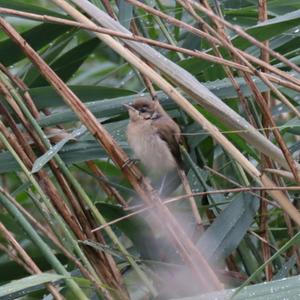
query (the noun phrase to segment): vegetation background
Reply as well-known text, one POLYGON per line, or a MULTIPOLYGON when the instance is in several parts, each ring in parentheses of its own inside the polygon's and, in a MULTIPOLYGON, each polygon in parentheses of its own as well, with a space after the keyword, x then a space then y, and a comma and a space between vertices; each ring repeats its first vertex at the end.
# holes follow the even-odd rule
POLYGON ((260 0, 180 0, 176 1, 96 0, 0 0, 0 259, 0 299, 263 299, 299 299, 299 243, 299 170, 300 40, 300 1, 260 0), (173 193, 159 195, 142 174, 140 165, 126 163, 132 155, 126 141, 127 112, 122 105, 142 97, 158 99, 165 109, 178 123, 186 140, 186 147, 181 149, 189 184, 179 184, 176 178, 169 178, 167 186, 173 193), (198 209, 190 209, 194 200, 198 209))

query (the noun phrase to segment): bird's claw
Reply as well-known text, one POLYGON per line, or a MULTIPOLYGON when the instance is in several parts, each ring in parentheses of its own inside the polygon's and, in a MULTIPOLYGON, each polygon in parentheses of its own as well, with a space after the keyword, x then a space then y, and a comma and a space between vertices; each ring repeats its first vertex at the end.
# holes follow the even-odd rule
POLYGON ((125 167, 129 167, 132 166, 132 165, 137 163, 141 161, 140 160, 135 158, 130 158, 128 159, 124 162, 124 163, 121 168, 124 169, 125 167))

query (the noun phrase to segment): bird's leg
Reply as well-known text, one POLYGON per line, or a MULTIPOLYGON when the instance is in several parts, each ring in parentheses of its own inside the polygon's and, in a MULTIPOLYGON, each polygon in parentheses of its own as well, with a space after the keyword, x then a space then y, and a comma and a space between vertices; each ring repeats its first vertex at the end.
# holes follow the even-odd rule
POLYGON ((128 158, 124 163, 121 168, 123 169, 128 166, 128 167, 132 166, 132 165, 137 163, 141 161, 140 160, 136 158, 128 158))

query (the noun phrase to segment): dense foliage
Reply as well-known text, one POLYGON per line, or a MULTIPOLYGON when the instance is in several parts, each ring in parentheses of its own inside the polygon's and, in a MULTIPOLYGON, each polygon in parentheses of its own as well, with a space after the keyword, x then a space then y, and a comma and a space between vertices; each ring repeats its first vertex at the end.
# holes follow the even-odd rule
MULTIPOLYGON (((0 299, 135 299, 262 299, 297 299, 299 292, 299 198, 299 119, 300 1, 261 0, 185 1, 90 1, 95 7, 88 12, 88 1, 0 0, 0 187, 0 299), (168 113, 180 126, 186 142, 182 152, 187 176, 201 216, 201 224, 196 224, 185 190, 174 173, 167 180, 168 191, 159 198, 139 172, 147 173, 141 164, 126 163, 126 155, 133 157, 126 138, 128 114, 123 105, 141 97, 158 99, 168 113), (72 19, 88 27, 97 25, 114 31, 107 35, 69 23, 72 19), (101 125, 97 127, 84 107, 91 111, 101 125), (63 7, 65 2, 77 9, 73 14, 63 7), (51 72, 46 64, 63 80, 60 86, 51 72), (202 254, 210 264, 206 269, 201 268, 202 254), (35 51, 43 58, 45 65, 35 57, 35 51), (82 11, 91 23, 79 18, 82 11), (18 42, 19 33, 28 43, 18 42), (122 42, 115 46, 111 38, 122 42), (128 29, 134 33, 130 41, 128 29), (220 282, 225 291, 218 291, 220 282), (103 12, 103 19, 96 13, 103 12)), ((154 188, 160 187, 153 179, 154 188)))

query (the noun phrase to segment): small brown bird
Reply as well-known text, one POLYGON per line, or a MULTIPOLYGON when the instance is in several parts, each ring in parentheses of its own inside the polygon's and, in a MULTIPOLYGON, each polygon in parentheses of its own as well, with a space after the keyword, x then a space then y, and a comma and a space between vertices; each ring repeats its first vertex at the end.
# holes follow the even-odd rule
POLYGON ((153 101, 141 99, 131 104, 125 105, 128 108, 130 120, 127 130, 127 134, 128 142, 134 153, 146 168, 149 173, 155 175, 164 175, 178 166, 181 167, 182 163, 179 145, 182 141, 179 127, 167 114, 160 105, 158 101, 153 101))
MULTIPOLYGON (((179 127, 164 110, 161 106, 158 101, 153 101, 141 99, 131 104, 124 105, 128 108, 130 119, 127 130, 127 136, 128 142, 137 157, 147 169, 148 173, 162 177, 162 181, 159 193, 163 191, 166 174, 172 170, 177 169, 179 175, 186 193, 191 195, 192 191, 185 173, 183 169, 183 165, 180 150, 180 145, 183 141, 179 127)), ((189 197, 192 210, 197 224, 201 225, 202 221, 193 196, 189 197)))

